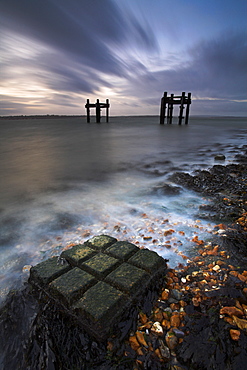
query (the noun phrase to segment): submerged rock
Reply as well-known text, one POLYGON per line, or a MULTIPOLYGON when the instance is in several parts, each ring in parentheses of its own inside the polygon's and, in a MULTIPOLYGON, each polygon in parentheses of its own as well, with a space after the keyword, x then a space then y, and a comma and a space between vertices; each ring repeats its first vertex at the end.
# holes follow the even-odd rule
POLYGON ((221 154, 219 154, 215 156, 214 159, 220 161, 224 161, 226 159, 225 155, 221 154))

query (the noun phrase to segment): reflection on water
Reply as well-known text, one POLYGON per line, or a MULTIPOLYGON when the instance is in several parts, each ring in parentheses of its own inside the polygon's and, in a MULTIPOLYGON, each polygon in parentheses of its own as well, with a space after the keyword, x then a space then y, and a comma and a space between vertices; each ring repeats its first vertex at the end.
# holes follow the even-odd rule
POLYGON ((176 170, 190 171, 198 167, 212 165, 214 161, 214 155, 223 152, 227 155, 227 161, 231 161, 238 147, 245 144, 246 134, 243 120, 200 120, 192 118, 188 126, 168 125, 158 125, 158 117, 112 117, 110 123, 88 124, 82 118, 72 118, 37 120, 0 121, 0 189, 0 232, 1 296, 3 297, 12 285, 20 282, 28 276, 28 268, 22 267, 39 262, 43 258, 58 253, 72 243, 82 242, 94 235, 104 233, 133 242, 142 247, 147 247, 170 259, 170 265, 183 261, 182 253, 191 246, 191 238, 197 233, 206 238, 211 226, 201 220, 195 219, 198 208, 205 200, 191 192, 181 189, 174 195, 157 191, 157 187, 166 181, 168 175, 176 170))

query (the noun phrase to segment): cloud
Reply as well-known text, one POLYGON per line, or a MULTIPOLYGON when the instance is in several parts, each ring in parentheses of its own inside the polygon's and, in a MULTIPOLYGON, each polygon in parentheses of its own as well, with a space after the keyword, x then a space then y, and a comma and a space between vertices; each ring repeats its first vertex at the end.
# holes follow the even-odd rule
POLYGON ((2 24, 7 28, 13 31, 24 35, 53 49, 70 57, 72 60, 94 69, 98 71, 119 76, 125 76, 125 68, 123 64, 112 50, 117 45, 124 47, 131 39, 141 43, 147 48, 154 49, 154 37, 150 29, 146 30, 133 15, 131 21, 124 17, 115 3, 110 0, 95 0, 91 1, 87 0, 44 0, 41 2, 30 0, 2 0, 0 4, 0 8, 2 16, 2 24))
MULTIPOLYGON (((2 60, 2 82, 3 92, 6 96, 1 114, 5 114, 6 108, 20 110, 33 108, 42 109, 50 105, 62 108, 77 106, 84 93, 88 97, 106 91, 115 91, 115 104, 123 105, 129 98, 131 106, 141 107, 146 104, 150 109, 156 109, 164 91, 178 93, 191 91, 193 97, 201 101, 205 99, 225 99, 228 106, 230 101, 234 101, 231 106, 238 107, 238 101, 246 100, 246 38, 244 33, 233 34, 229 32, 213 39, 204 40, 186 50, 167 49, 168 41, 165 48, 161 50, 158 45, 164 36, 159 40, 145 16, 135 13, 116 1, 110 0, 44 0, 40 1, 28 0, 0 0, 0 19, 2 38, 0 49, 2 60), (65 99, 66 93, 70 98, 65 99), (24 108, 20 109, 23 101, 24 108)), ((164 35, 169 34, 168 30, 164 27, 164 35)))
POLYGON ((148 70, 140 76, 137 75, 129 80, 131 85, 126 87, 125 94, 130 94, 142 97, 162 95, 164 91, 172 92, 176 94, 185 91, 190 91, 198 97, 208 97, 213 98, 241 100, 246 99, 246 89, 247 72, 246 67, 247 63, 246 56, 246 39, 244 33, 233 35, 225 35, 212 40, 203 41, 192 48, 185 53, 185 62, 176 65, 176 68, 171 68, 152 72, 148 70))

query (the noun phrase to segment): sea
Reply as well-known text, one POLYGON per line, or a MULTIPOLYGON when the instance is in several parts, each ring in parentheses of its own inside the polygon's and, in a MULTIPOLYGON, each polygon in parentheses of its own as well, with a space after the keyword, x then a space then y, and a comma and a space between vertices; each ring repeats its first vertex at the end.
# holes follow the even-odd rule
POLYGON ((206 169, 216 164, 226 165, 235 161, 235 156, 247 142, 247 127, 245 118, 227 117, 190 117, 189 124, 178 125, 175 118, 172 124, 159 125, 159 116, 134 116, 110 117, 108 124, 102 116, 101 124, 95 123, 93 116, 88 124, 85 117, 46 117, 0 119, 0 304, 4 303, 9 292, 14 289, 19 289, 27 283, 30 267, 75 245, 82 243, 95 235, 106 234, 133 243, 141 248, 147 248, 156 252, 168 260, 168 265, 172 268, 186 263, 194 246, 193 238, 197 235, 199 240, 209 240, 215 225, 206 220, 200 212, 200 206, 209 203, 210 199, 173 183, 169 178, 175 172, 195 173, 198 169, 206 169), (224 154, 226 158, 223 162, 215 160, 216 154, 224 154))

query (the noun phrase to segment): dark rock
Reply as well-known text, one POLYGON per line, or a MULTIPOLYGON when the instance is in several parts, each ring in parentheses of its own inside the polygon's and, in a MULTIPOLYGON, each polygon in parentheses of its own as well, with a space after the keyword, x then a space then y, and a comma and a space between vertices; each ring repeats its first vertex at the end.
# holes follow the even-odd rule
POLYGON ((180 292, 180 291, 176 289, 172 289, 171 292, 171 297, 179 301, 180 299, 181 301, 182 296, 182 292, 180 292))
POLYGON ((221 154, 219 154, 214 157, 215 160, 224 161, 226 159, 225 155, 221 154))
POLYGON ((176 328, 174 328, 172 329, 177 338, 184 338, 185 334, 183 331, 176 328))
POLYGON ((168 184, 164 183, 166 184, 163 184, 156 186, 152 189, 152 193, 160 195, 170 195, 170 196, 174 195, 179 195, 181 193, 182 189, 181 187, 176 186, 168 184))

